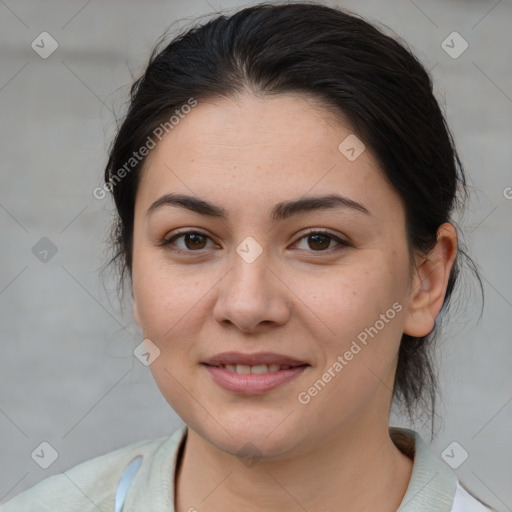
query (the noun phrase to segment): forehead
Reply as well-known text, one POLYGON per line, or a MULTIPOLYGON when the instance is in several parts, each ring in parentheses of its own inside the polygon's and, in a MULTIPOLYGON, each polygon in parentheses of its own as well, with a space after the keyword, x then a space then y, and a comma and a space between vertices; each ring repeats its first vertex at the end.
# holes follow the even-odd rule
MULTIPOLYGON (((202 100, 187 114, 180 120, 162 141, 152 156, 159 155, 171 148, 190 155, 192 150, 197 157, 205 154, 209 157, 226 158, 230 160, 234 158, 254 158, 253 153, 265 149, 261 157, 287 154, 287 158, 303 156, 307 151, 317 153, 329 150, 333 140, 325 141, 326 132, 343 130, 351 133, 347 123, 342 121, 341 117, 322 107, 314 98, 293 93, 287 93, 263 97, 257 97, 251 94, 243 94, 236 97, 202 100)), ((334 138, 340 137, 338 133, 334 138)))
POLYGON ((310 98, 295 94, 282 94, 262 98, 246 94, 238 97, 201 101, 167 133, 146 158, 136 202, 149 203, 165 193, 178 191, 203 197, 222 197, 231 204, 238 199, 244 207, 249 206, 244 202, 248 197, 254 204, 256 194, 260 199, 260 204, 299 197, 307 194, 314 195, 338 192, 364 204, 387 206, 397 205, 397 194, 384 177, 369 149, 365 148, 355 160, 347 158, 346 145, 352 145, 358 153, 363 147, 346 121, 310 98))

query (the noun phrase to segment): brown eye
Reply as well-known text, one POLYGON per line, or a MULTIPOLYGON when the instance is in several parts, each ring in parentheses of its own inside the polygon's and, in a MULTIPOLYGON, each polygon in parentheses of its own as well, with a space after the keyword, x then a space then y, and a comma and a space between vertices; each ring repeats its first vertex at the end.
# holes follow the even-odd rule
POLYGON ((311 249, 316 250, 322 250, 328 248, 332 239, 332 238, 326 235, 321 234, 308 235, 308 245, 311 249))
POLYGON ((197 252, 203 249, 207 248, 207 244, 210 239, 208 236, 198 232, 192 231, 185 231, 187 232, 182 232, 168 239, 166 239, 160 244, 163 246, 169 246, 179 252, 197 252))
POLYGON ((184 242, 186 247, 191 250, 204 248, 205 242, 205 237, 204 236, 197 233, 191 233, 189 234, 185 234, 184 237, 184 242))
POLYGON ((340 249, 344 247, 350 247, 349 243, 342 240, 330 232, 318 231, 311 231, 299 239, 297 243, 299 249, 308 250, 316 252, 327 252, 331 250, 340 249), (308 240, 306 244, 302 242, 308 240), (335 245, 331 245, 333 241, 335 245), (300 247, 301 242, 303 245, 300 247))

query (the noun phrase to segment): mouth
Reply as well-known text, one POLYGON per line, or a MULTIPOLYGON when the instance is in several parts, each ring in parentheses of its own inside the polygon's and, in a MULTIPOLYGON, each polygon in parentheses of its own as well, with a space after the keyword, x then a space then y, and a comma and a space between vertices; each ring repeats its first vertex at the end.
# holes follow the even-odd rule
POLYGON ((278 371, 286 366, 291 367, 301 366, 307 364, 306 362, 284 354, 269 352, 246 353, 233 351, 216 354, 201 363, 216 367, 225 367, 237 371, 237 367, 241 367, 240 373, 249 373, 245 367, 256 368, 255 374, 264 370, 272 372, 278 371))
MULTIPOLYGON (((283 362, 268 362, 269 354, 260 356, 244 356, 243 364, 236 362, 229 356, 230 362, 215 362, 201 363, 208 373, 213 382, 226 391, 242 395, 261 395, 292 381, 309 368, 309 364, 274 354, 270 359, 281 358, 283 362), (255 357, 265 357, 267 362, 254 362, 255 357), (246 364, 250 358, 254 364, 246 364)), ((222 357, 226 359, 225 353, 222 357)))
POLYGON ((232 373, 240 374, 241 375, 256 374, 260 375, 262 374, 275 373, 281 371, 288 370, 292 368, 296 368, 309 366, 308 364, 290 365, 282 365, 273 363, 271 364, 259 364, 255 365, 237 364, 227 364, 211 365, 204 363, 207 366, 214 368, 220 368, 232 373))
POLYGON ((311 365, 305 362, 283 354, 268 352, 249 353, 235 352, 224 352, 216 355, 201 363, 215 383, 225 390, 242 395, 261 394, 268 392, 279 386, 288 383, 299 376, 311 365))

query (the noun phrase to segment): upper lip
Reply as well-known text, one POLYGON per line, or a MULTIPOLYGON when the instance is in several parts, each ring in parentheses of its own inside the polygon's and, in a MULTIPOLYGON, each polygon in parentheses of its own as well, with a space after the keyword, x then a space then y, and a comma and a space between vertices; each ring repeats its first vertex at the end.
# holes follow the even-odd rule
POLYGON ((217 354, 202 362, 205 364, 215 366, 230 364, 250 365, 251 366, 265 364, 275 364, 291 366, 297 366, 306 365, 306 362, 281 354, 268 352, 261 352, 249 354, 245 353, 231 351, 217 354))

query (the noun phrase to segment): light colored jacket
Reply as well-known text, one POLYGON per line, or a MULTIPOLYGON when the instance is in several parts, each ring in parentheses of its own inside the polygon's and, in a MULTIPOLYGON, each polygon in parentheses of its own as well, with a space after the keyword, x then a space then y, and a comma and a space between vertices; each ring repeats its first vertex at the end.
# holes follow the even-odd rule
MULTIPOLYGON (((139 455, 143 456, 142 462, 129 486, 122 512, 174 512, 174 480, 178 450, 189 428, 185 425, 170 436, 138 442, 86 461, 65 472, 49 477, 0 506, 0 512, 114 512, 116 492, 124 469, 139 455)), ((414 459, 412 475, 405 495, 399 508, 399 512, 487 512, 491 510, 472 497, 460 484, 453 470, 431 452, 418 434, 412 430, 394 427, 390 427, 390 434, 395 444, 405 453, 414 459)), ((200 509, 200 502, 195 505, 200 509)), ((194 503, 189 510, 194 510, 194 503)))

